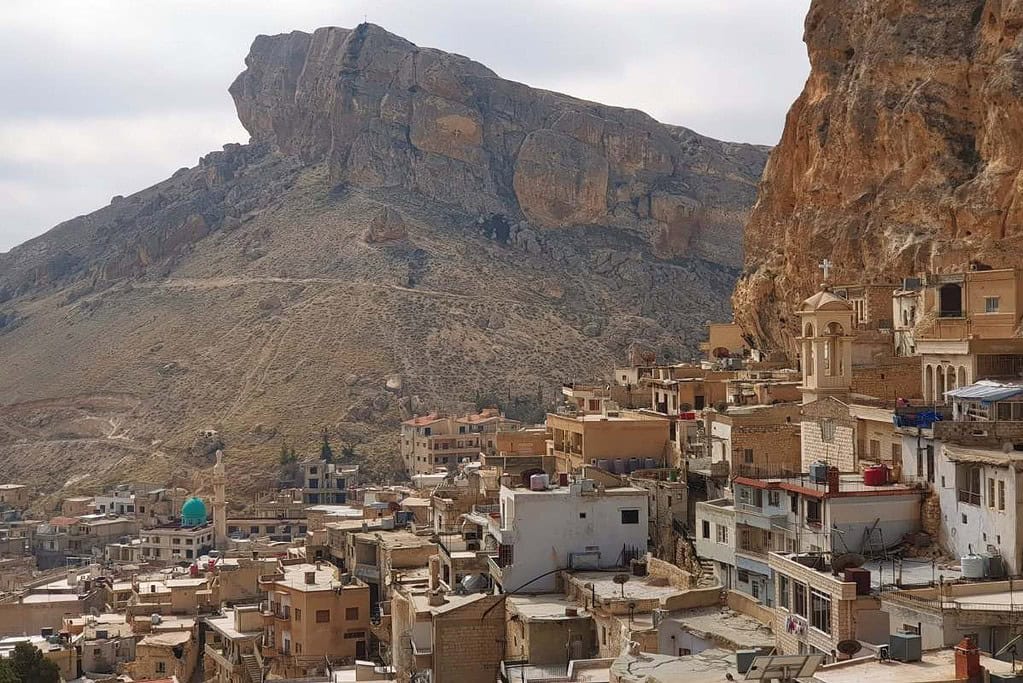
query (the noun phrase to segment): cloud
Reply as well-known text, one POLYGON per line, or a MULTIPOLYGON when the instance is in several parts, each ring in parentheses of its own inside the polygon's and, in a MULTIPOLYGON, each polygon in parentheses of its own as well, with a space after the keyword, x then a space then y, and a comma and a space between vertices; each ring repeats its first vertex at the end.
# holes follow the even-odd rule
POLYGON ((5 0, 0 19, 0 143, 0 252, 60 222, 103 205, 115 194, 126 195, 158 181, 224 143, 246 141, 227 92, 256 34, 315 29, 324 25, 354 26, 366 18, 419 44, 463 54, 487 65, 504 77, 583 98, 644 110, 663 122, 687 126, 715 138, 771 144, 778 140, 787 108, 802 86, 808 67, 800 32, 809 0, 632 0, 623 3, 604 0, 519 0, 489 3, 467 0, 177 0, 163 3, 115 0, 5 0))

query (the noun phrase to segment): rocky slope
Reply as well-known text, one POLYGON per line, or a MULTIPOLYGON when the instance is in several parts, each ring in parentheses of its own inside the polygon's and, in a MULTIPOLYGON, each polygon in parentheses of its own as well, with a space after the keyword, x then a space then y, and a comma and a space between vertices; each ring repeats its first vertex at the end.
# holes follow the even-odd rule
POLYGON ((227 444, 232 477, 245 489, 266 478, 284 438, 301 447, 316 440, 320 427, 368 441, 361 452, 393 454, 397 418, 435 406, 464 407, 481 395, 554 397, 556 383, 571 378, 603 376, 633 341, 681 353, 695 349, 704 320, 728 317, 728 294, 738 273, 741 231, 766 154, 759 147, 718 142, 630 110, 616 109, 505 81, 468 58, 420 48, 373 25, 257 38, 231 93, 253 141, 211 153, 157 185, 64 224, 0 257, 0 434, 5 479, 28 475, 59 487, 73 480, 80 488, 128 476, 160 482, 206 463, 198 430, 216 429, 227 444))
POLYGON ((898 0, 814 0, 806 20, 805 35, 812 70, 803 92, 791 108, 780 144, 772 151, 745 236, 745 272, 732 300, 738 321, 765 346, 784 347, 795 330, 791 308, 816 287, 822 276, 815 265, 826 255, 836 263, 836 281, 891 281, 929 269, 961 268, 973 259, 996 266, 1020 263, 1023 205, 1021 201, 1023 152, 1023 3, 1018 0, 931 0, 923 3, 898 0))

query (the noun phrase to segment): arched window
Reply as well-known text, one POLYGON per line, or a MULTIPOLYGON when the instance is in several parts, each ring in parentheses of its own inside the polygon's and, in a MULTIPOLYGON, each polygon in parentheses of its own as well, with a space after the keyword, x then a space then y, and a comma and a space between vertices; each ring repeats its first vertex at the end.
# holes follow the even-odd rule
POLYGON ((966 368, 961 365, 958 369, 958 380, 957 387, 963 387, 968 385, 966 368))
POLYGON ((925 387, 924 394, 925 400, 934 400, 934 370, 931 365, 927 365, 924 370, 924 381, 925 387))
POLYGON ((942 286, 939 290, 939 317, 962 317, 963 312, 962 303, 962 294, 960 285, 951 283, 942 286))
POLYGON ((844 331, 840 323, 832 322, 825 327, 824 333, 827 338, 824 347, 825 372, 830 376, 837 376, 843 374, 844 369, 842 363, 840 344, 840 338, 844 335, 844 331))

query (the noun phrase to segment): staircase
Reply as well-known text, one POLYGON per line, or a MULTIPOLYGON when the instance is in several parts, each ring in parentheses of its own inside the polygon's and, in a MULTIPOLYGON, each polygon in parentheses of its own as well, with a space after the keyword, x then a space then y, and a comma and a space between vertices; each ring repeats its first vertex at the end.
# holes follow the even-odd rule
POLYGON ((251 683, 263 683, 263 673, 254 655, 248 654, 243 654, 241 657, 242 663, 247 673, 251 683))
POLYGON ((699 573, 698 578, 698 585, 703 586, 708 586, 712 585, 716 582, 715 575, 715 569, 713 561, 705 558, 698 558, 699 573))

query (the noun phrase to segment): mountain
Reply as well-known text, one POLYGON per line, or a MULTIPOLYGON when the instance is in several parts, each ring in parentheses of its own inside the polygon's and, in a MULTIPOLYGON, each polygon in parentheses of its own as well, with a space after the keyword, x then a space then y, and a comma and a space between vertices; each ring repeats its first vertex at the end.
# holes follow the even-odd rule
POLYGON ((1023 2, 1000 0, 938 0, 908 3, 897 0, 813 0, 806 20, 805 37, 812 69, 804 89, 789 112, 781 142, 772 151, 746 231, 744 273, 732 300, 737 320, 766 347, 786 347, 795 331, 793 306, 819 286, 821 275, 816 264, 826 256, 835 263, 836 282, 896 281, 919 272, 963 268, 972 260, 998 266, 1020 264, 1023 215, 1021 164, 1023 160, 1023 2))
POLYGON ((251 143, 227 145, 159 184, 68 222, 0 257, 0 454, 7 477, 85 489, 125 477, 161 483, 207 465, 213 443, 226 443, 230 475, 242 490, 252 490, 273 470, 283 441, 302 449, 315 443, 324 427, 385 469, 395 453, 397 419, 436 407, 453 409, 496 399, 509 408, 534 413, 563 380, 604 376, 633 342, 678 355, 695 351, 705 320, 729 317, 728 297, 741 264, 741 233, 767 153, 763 147, 714 141, 684 128, 661 124, 641 112, 596 104, 510 82, 465 57, 421 48, 372 24, 255 38, 243 72, 230 88, 251 143))

